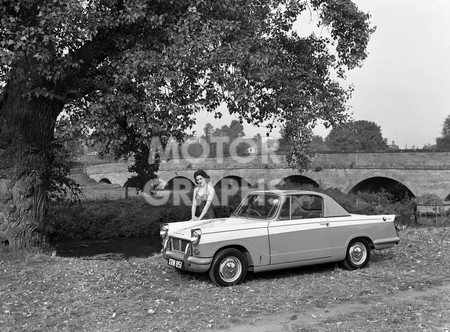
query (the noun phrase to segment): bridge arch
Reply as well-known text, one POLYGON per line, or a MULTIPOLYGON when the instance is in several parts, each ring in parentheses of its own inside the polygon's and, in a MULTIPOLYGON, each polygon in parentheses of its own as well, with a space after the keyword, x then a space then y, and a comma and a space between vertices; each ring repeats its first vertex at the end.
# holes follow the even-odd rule
POLYGON ((350 193, 366 192, 373 193, 377 193, 383 191, 383 190, 393 195, 396 199, 409 198, 414 198, 415 196, 411 190, 406 186, 400 182, 394 179, 387 177, 379 176, 375 176, 363 180, 354 186, 349 192, 350 193))
POLYGON ((222 177, 219 181, 218 180, 214 186, 216 192, 216 196, 218 200, 222 206, 237 205, 242 199, 246 192, 247 192, 254 187, 246 180, 239 176, 233 175, 222 177))
POLYGON ((100 183, 112 184, 110 180, 109 179, 105 177, 105 178, 100 179, 99 182, 100 183))
POLYGON ((163 189, 166 190, 173 190, 187 192, 192 192, 195 185, 189 178, 182 176, 175 176, 168 181, 163 184, 163 189))
POLYGON ((320 186, 316 181, 309 177, 302 175, 297 174, 293 175, 290 175, 282 179, 276 186, 277 188, 282 189, 293 189, 301 187, 306 187, 310 186, 316 188, 320 187, 320 186))
POLYGON ((236 187, 241 188, 252 188, 253 186, 248 181, 243 178, 239 176, 233 175, 229 175, 222 178, 218 181, 215 183, 214 187, 218 189, 223 190, 230 191, 235 190, 236 187))

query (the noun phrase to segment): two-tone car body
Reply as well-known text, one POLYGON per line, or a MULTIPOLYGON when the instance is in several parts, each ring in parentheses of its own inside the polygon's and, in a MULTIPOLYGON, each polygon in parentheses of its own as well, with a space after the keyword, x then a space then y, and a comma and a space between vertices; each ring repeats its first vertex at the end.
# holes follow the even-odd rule
POLYGON ((233 214, 227 218, 177 222, 161 225, 161 236, 163 240, 162 254, 170 266, 183 270, 202 273, 208 272, 212 281, 217 285, 226 286, 238 284, 245 278, 247 271, 258 272, 332 262, 342 262, 344 266, 350 269, 362 268, 368 264, 371 249, 382 249, 391 247, 400 242, 397 229, 394 224, 395 215, 357 215, 349 213, 330 197, 322 193, 297 190, 250 191, 233 214))

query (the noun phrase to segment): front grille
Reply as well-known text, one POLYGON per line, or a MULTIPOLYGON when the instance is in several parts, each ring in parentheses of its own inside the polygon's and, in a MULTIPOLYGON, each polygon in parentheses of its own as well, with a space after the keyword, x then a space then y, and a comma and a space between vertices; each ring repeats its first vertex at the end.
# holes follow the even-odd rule
POLYGON ((176 238, 171 237, 170 240, 170 246, 171 250, 176 251, 183 253, 184 253, 186 248, 189 243, 189 241, 187 240, 176 238))

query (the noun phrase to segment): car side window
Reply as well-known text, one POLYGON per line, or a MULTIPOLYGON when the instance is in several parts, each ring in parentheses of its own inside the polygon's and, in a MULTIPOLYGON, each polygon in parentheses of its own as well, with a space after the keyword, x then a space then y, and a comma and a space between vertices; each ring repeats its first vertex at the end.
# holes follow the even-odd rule
POLYGON ((287 197, 285 202, 283 204, 281 208, 280 214, 279 215, 279 219, 282 220, 286 220, 290 219, 290 197, 287 197))
POLYGON ((278 212, 279 205, 281 200, 279 196, 273 195, 252 195, 246 197, 233 214, 237 216, 242 216, 254 218, 259 219, 270 219, 274 217, 278 212))
POLYGON ((291 206, 291 212, 292 210, 291 219, 315 218, 319 218, 323 216, 323 202, 321 196, 311 195, 293 195, 291 198, 292 201, 291 206))

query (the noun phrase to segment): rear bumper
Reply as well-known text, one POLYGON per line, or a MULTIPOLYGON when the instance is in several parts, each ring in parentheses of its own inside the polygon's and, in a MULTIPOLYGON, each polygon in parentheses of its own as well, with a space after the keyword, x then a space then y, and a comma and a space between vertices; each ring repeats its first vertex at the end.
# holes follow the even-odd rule
POLYGON ((383 249, 392 247, 400 242, 400 238, 398 237, 392 237, 394 238, 389 238, 376 240, 373 242, 375 249, 383 249))

